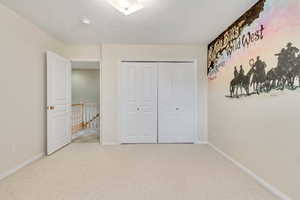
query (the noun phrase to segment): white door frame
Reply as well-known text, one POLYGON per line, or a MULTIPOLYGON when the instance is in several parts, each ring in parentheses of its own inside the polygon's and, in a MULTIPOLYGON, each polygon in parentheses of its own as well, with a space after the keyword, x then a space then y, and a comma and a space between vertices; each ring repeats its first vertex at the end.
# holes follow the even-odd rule
POLYGON ((103 136, 102 131, 103 127, 102 118, 102 86, 102 63, 101 59, 79 59, 73 58, 69 60, 72 62, 98 62, 99 64, 99 92, 99 102, 98 102, 100 107, 99 110, 100 114, 99 118, 100 117, 99 121, 100 125, 99 130, 99 144, 101 145, 103 144, 102 139, 103 136))
POLYGON ((176 62, 180 63, 185 62, 189 62, 194 64, 195 76, 195 106, 195 115, 194 119, 195 121, 194 125, 195 127, 195 131, 194 144, 199 144, 200 142, 200 134, 202 134, 203 133, 199 133, 200 129, 199 124, 200 124, 199 119, 199 99, 200 101, 199 94, 199 86, 198 88, 199 83, 199 79, 198 72, 199 74, 198 65, 198 59, 194 58, 188 59, 136 59, 124 58, 119 60, 118 69, 118 117, 117 115, 118 121, 117 128, 117 132, 119 143, 120 145, 121 143, 121 137, 122 139, 121 130, 121 125, 122 121, 121 112, 121 108, 123 99, 122 95, 121 86, 121 81, 122 73, 121 66, 122 68, 122 63, 127 62, 137 62, 160 63, 166 62, 169 63, 176 63, 176 62))

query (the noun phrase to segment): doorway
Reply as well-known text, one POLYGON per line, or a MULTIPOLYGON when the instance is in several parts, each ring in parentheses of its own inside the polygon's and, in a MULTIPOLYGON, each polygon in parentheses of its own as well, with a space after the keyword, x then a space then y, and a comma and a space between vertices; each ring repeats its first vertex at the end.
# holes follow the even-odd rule
POLYGON ((71 61, 71 70, 72 68, 71 77, 72 99, 72 143, 100 143, 100 78, 100 65, 99 61, 71 61))

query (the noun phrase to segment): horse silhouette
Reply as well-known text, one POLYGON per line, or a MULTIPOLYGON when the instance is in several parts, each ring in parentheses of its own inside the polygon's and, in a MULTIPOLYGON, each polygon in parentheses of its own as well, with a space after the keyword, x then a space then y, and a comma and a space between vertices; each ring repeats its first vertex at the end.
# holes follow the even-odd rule
POLYGON ((240 97, 240 95, 243 95, 243 90, 245 90, 247 95, 254 94, 258 94, 264 92, 269 92, 273 89, 278 89, 282 90, 286 89, 293 90, 300 86, 300 50, 289 42, 286 47, 282 48, 280 53, 275 54, 278 60, 276 66, 268 71, 266 71, 267 67, 266 63, 257 56, 257 60, 251 59, 249 61, 250 69, 248 73, 244 76, 241 72, 238 76, 235 70, 235 77, 231 80, 229 89, 230 93, 230 97, 240 97), (253 85, 253 92, 250 93, 250 86, 252 90, 253 85), (298 79, 298 85, 296 80, 298 79))
POLYGON ((238 90, 240 89, 242 95, 242 89, 245 89, 246 93, 246 95, 250 95, 249 90, 250 86, 250 82, 251 76, 254 72, 255 71, 254 67, 251 67, 251 68, 247 74, 245 75, 240 75, 233 79, 230 84, 230 97, 234 97, 234 93, 236 93, 236 97, 239 98, 238 90))
MULTIPOLYGON (((267 79, 267 75, 265 71, 266 67, 267 67, 266 63, 260 60, 258 56, 258 59, 254 65, 253 63, 253 68, 254 66, 255 70, 250 86, 253 86, 253 91, 257 91, 256 92, 258 95, 259 93, 267 90, 268 84, 267 79)), ((252 62, 254 62, 253 60, 252 58, 252 62)))
POLYGON ((278 82, 279 82, 278 80, 280 79, 280 75, 279 75, 280 73, 278 69, 279 68, 272 68, 272 69, 268 71, 266 77, 267 75, 267 80, 266 78, 267 84, 267 89, 268 93, 269 91, 278 87, 278 82))

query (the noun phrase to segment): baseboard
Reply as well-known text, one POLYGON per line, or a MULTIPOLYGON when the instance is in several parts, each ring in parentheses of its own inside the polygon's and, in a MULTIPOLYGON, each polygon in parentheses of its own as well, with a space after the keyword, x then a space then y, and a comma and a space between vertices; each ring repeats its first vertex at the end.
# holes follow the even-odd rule
POLYGON ((40 158, 44 157, 45 154, 43 153, 41 153, 37 155, 30 159, 26 161, 14 168, 2 174, 0 174, 0 181, 15 173, 19 170, 23 168, 37 160, 42 159, 40 158))
POLYGON ((244 172, 253 178, 261 185, 264 187, 273 194, 282 200, 292 200, 292 199, 282 192, 273 186, 257 175, 249 169, 240 163, 218 148, 214 145, 210 143, 207 144, 212 147, 215 151, 219 153, 224 157, 230 161, 244 172))
POLYGON ((209 143, 206 141, 197 141, 193 143, 196 144, 207 145, 209 143))
MULTIPOLYGON (((103 142, 102 145, 120 145, 121 143, 107 142, 103 142)), ((198 141, 194 142, 194 144, 208 145, 208 142, 204 141, 198 141)))
POLYGON ((119 145, 120 145, 120 143, 108 142, 102 142, 101 144, 105 146, 119 145))

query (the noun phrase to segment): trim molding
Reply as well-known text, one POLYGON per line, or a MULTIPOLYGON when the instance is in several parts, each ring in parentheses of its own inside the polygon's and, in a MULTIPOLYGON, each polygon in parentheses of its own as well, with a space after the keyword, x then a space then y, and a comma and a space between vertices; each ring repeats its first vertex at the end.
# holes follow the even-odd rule
POLYGON ((102 145, 109 146, 116 145, 120 145, 120 143, 114 142, 102 142, 102 145))
POLYGON ((206 141, 197 141, 193 144, 207 145, 210 144, 206 141))
POLYGON ((44 157, 45 154, 43 153, 41 153, 37 155, 30 159, 26 161, 14 168, 9 170, 8 171, 3 173, 4 174, 0 174, 0 181, 15 173, 19 170, 38 160, 44 157))
POLYGON ((267 182, 262 178, 257 175, 249 169, 243 165, 239 162, 235 160, 230 156, 224 152, 214 145, 209 142, 208 141, 208 145, 214 149, 217 152, 230 161, 244 172, 256 180, 256 181, 270 192, 281 199, 282 200, 292 200, 291 198, 276 188, 272 185, 267 182))

